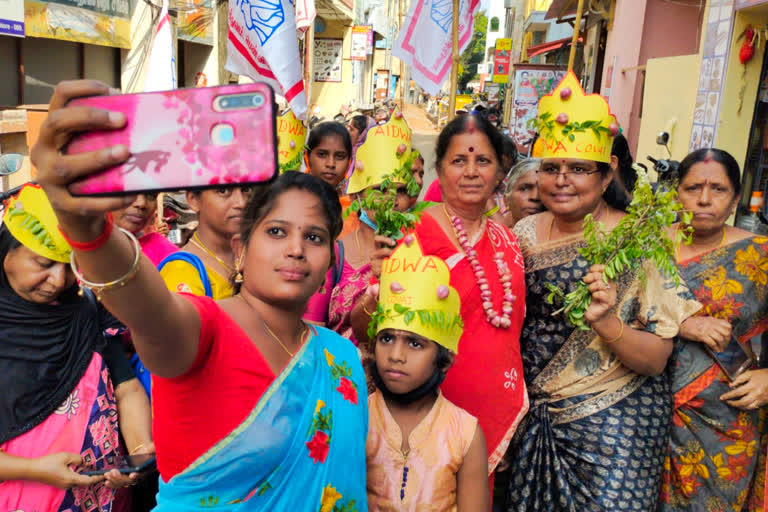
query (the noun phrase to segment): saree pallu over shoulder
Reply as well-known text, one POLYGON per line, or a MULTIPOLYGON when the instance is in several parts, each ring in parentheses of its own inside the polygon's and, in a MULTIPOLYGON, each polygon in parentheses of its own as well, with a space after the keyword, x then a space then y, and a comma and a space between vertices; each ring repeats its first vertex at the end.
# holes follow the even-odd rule
MULTIPOLYGON (((567 324, 561 315, 552 316, 558 305, 547 304, 548 282, 568 293, 588 272, 591 265, 577 252, 585 243, 577 237, 542 243, 536 241, 536 217, 527 217, 516 226, 525 260, 528 312, 521 336, 521 351, 531 403, 531 411, 513 440, 517 456, 512 464, 508 505, 510 511, 557 510, 594 510, 598 511, 653 510, 658 494, 659 478, 667 437, 671 405, 668 382, 666 376, 648 377, 639 375, 624 366, 607 344, 591 331, 580 331, 567 324)), ((649 265, 644 265, 644 279, 637 272, 624 274, 617 279, 617 304, 615 312, 624 323, 666 338, 674 337, 683 319, 702 307, 649 265)))
POLYGON ((269 388, 243 423, 186 469, 165 483, 161 479, 156 512, 185 512, 202 510, 239 511, 260 511, 367 512, 365 448, 368 418, 365 379, 355 347, 347 340, 324 328, 315 328, 316 333, 294 357, 269 388))
MULTIPOLYGON (((729 512, 764 511, 766 460, 766 419, 764 410, 739 410, 720 400, 720 396, 730 390, 727 378, 700 343, 683 339, 677 339, 671 372, 674 407, 669 450, 665 463, 659 511, 705 510, 721 510, 729 512)), ((679 263, 679 272, 695 296, 704 306, 699 314, 726 320, 731 323, 733 335, 748 349, 751 337, 768 330, 768 237, 750 237, 679 263)), ((728 350, 740 350, 732 345, 728 350)))

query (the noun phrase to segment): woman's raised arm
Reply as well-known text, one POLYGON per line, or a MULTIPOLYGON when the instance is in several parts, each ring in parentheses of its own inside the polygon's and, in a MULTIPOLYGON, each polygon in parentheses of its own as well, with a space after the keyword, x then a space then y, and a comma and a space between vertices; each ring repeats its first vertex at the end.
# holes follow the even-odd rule
MULTIPOLYGON (((133 197, 98 198, 70 196, 67 186, 73 181, 124 161, 129 157, 128 149, 122 145, 77 155, 64 155, 62 151, 73 133, 91 130, 120 129, 126 122, 124 114, 86 107, 66 107, 67 101, 77 97, 109 94, 113 92, 108 86, 94 81, 82 80, 60 83, 56 88, 50 104, 49 114, 41 127, 39 138, 31 153, 32 160, 38 171, 37 179, 53 205, 61 229, 69 239, 78 242, 90 242, 100 237, 107 228, 105 214, 133 201, 133 197)), ((122 286, 105 291, 100 295, 104 305, 131 330, 134 344, 143 362, 152 373, 164 377, 179 376, 190 368, 197 354, 200 332, 200 319, 196 309, 189 301, 168 291, 159 273, 147 258, 140 254, 137 273, 122 286)), ((92 283, 109 283, 131 274, 138 247, 120 229, 114 229, 104 244, 97 249, 85 251, 72 248, 81 275, 92 283)))

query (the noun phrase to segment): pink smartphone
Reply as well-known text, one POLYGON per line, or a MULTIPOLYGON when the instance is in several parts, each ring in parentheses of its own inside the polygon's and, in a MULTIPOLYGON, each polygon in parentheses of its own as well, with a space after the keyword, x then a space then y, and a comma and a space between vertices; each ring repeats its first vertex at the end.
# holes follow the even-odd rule
POLYGON ((69 106, 87 106, 122 112, 128 121, 121 130, 84 132, 76 135, 65 148, 68 155, 97 150, 122 143, 130 149, 131 157, 122 164, 72 183, 69 188, 72 195, 116 195, 173 190, 187 190, 268 182, 276 176, 278 168, 274 93, 268 84, 255 83, 215 87, 182 89, 159 92, 77 98, 69 102, 69 106))

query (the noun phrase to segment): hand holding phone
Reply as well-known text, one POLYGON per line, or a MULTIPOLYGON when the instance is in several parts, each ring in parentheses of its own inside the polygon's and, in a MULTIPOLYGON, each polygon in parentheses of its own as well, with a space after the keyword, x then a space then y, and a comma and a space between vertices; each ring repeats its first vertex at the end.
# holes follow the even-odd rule
POLYGON ((75 134, 65 149, 66 155, 75 155, 121 145, 126 146, 130 153, 129 159, 117 165, 74 182, 68 188, 73 195, 105 196, 174 190, 187 190, 268 182, 277 175, 277 141, 275 120, 274 93, 266 83, 256 83, 205 88, 182 89, 160 92, 82 97, 71 99, 66 106, 96 108, 124 114, 126 125, 116 130, 95 130, 75 134))
POLYGON ((735 381, 739 375, 757 366, 757 361, 752 353, 751 348, 748 348, 741 344, 735 336, 731 335, 729 343, 722 352, 714 352, 708 345, 706 348, 715 361, 720 367, 730 382, 735 381))
POLYGON ((155 453, 148 453, 146 454, 141 454, 125 456, 122 464, 112 468, 107 468, 95 469, 84 471, 80 474, 87 476, 98 476, 103 475, 115 469, 121 474, 126 475, 133 473, 143 473, 156 469, 156 458, 155 453))

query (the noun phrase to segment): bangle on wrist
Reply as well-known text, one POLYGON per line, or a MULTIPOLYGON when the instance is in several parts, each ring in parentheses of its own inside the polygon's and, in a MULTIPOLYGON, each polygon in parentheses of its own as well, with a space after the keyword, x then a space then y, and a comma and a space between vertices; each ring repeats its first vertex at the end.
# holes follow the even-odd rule
POLYGON ((485 214, 482 214, 486 217, 490 217, 496 214, 500 209, 498 205, 483 213, 485 214))
POLYGON ((601 336, 600 337, 602 341, 606 344, 612 344, 618 341, 623 338, 624 328, 625 324, 624 323, 618 315, 614 315, 617 320, 619 321, 620 325, 620 330, 619 335, 614 338, 610 340, 607 340, 601 336))
POLYGON ((137 453, 136 452, 145 446, 145 443, 141 443, 132 450, 130 451, 129 455, 133 455, 137 453))
POLYGON ((94 251, 99 249, 105 245, 111 236, 114 226, 114 221, 112 213, 108 212, 105 216, 105 222, 100 235, 91 241, 85 242, 81 242, 73 240, 62 230, 60 226, 58 228, 62 236, 73 249, 85 252, 94 251))
POLYGON ((141 247, 136 237, 128 231, 122 228, 117 228, 121 231, 126 234, 133 243, 135 252, 135 257, 130 269, 122 276, 115 280, 103 283, 87 281, 76 265, 75 256, 73 251, 70 256, 70 265, 81 289, 80 292, 81 297, 85 289, 91 290, 99 301, 103 292, 124 286, 135 277, 139 269, 142 254, 141 247))

